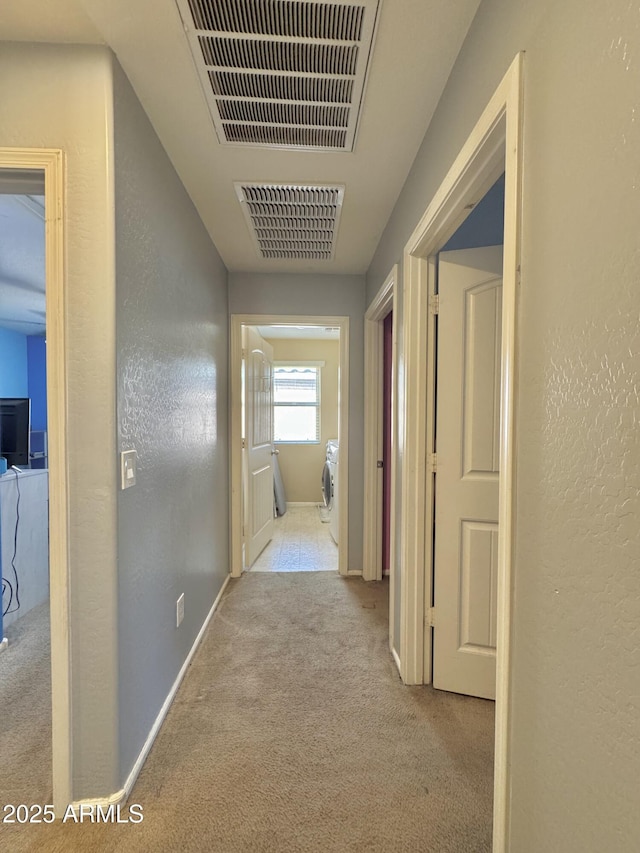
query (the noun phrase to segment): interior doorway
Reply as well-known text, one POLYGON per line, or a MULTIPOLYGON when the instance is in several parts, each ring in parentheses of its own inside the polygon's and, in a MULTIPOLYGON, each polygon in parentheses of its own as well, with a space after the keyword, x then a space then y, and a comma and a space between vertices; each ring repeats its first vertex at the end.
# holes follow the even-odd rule
POLYGON ((12 382, 20 381, 19 352, 25 350, 26 393, 0 394, 20 404, 27 400, 27 421, 3 407, 2 427, 7 461, 14 465, 1 478, 3 512, 2 533, 12 526, 8 550, 3 548, 3 612, 6 619, 1 639, 7 634, 9 641, 0 661, 18 683, 38 655, 41 659, 36 667, 40 677, 29 680, 28 691, 33 691, 28 711, 35 715, 22 742, 24 765, 28 765, 27 754, 48 751, 47 778, 38 780, 43 790, 22 792, 22 800, 53 802, 58 809, 70 802, 70 724, 69 691, 67 522, 66 477, 66 366, 64 358, 64 318, 63 167, 61 151, 32 149, 0 149, 0 182, 3 194, 28 217, 20 225, 15 218, 16 239, 0 260, 2 324, 13 353, 12 382), (37 246, 26 250, 32 256, 19 258, 19 244, 37 231, 42 233, 37 246), (15 506, 12 501, 11 488, 15 491, 15 506))
MULTIPOLYGON (((429 369, 426 383, 424 366, 436 364, 438 252, 503 172, 505 180, 500 366, 500 388, 498 502, 498 525, 496 547, 496 708, 494 780, 494 851, 505 851, 509 788, 509 709, 514 477, 514 436, 516 385, 516 300, 520 274, 519 251, 522 141, 522 55, 517 55, 405 247, 403 266, 404 272, 403 326, 405 419, 401 539, 403 569, 400 612, 401 626, 400 672, 406 684, 432 683, 433 622, 438 620, 438 610, 434 610, 433 557, 432 543, 436 505, 433 471, 441 465, 436 455, 436 372, 429 369)), ((453 570, 460 573, 459 563, 453 570)))
POLYGON ((348 545, 348 398, 348 317, 233 316, 231 337, 232 463, 231 515, 232 519, 232 574, 237 577, 243 571, 337 571, 347 575, 348 545))
POLYGON ((243 569, 252 572, 301 571, 337 571, 339 532, 339 404, 340 334, 338 328, 313 325, 272 324, 242 327, 243 345, 243 569))
POLYGON ((397 666, 400 667, 400 651, 398 607, 400 602, 398 591, 400 587, 396 514, 397 493, 396 484, 396 456, 398 445, 398 318, 399 299, 398 267, 394 265, 365 315, 365 428, 364 445, 365 467, 363 552, 364 558, 363 579, 368 581, 381 580, 385 575, 389 575, 389 646, 397 666))
POLYGON ((2 608, 0 612, 0 703, 4 709, 0 753, 4 761, 3 779, 18 801, 50 801, 52 784, 51 727, 49 560, 49 498, 47 446, 45 234, 45 192, 43 172, 5 171, 0 179, 0 565, 2 580, 2 608), (28 757, 39 754, 37 763, 28 757))

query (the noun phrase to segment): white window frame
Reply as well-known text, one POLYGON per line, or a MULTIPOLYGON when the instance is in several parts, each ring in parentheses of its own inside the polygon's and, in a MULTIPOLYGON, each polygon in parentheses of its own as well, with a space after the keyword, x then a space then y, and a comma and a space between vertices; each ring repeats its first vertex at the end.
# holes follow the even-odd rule
POLYGON ((315 368, 317 371, 317 379, 316 386, 317 388, 316 403, 276 403, 274 394, 274 413, 276 407, 289 406, 293 408, 302 407, 308 408, 315 407, 316 411, 316 432, 317 438, 311 441, 297 440, 278 440, 274 439, 274 444, 283 445, 296 445, 311 446, 320 444, 322 440, 321 419, 321 385, 322 369, 325 365, 325 361, 313 361, 294 359, 274 360, 274 386, 275 384, 275 372, 278 367, 295 368, 315 368))

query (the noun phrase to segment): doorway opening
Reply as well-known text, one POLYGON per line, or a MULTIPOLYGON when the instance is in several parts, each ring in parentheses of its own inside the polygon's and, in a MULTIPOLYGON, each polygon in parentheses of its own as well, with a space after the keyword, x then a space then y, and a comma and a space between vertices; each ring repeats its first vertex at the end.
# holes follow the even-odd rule
MULTIPOLYGON (((3 600, 0 640, 5 647, 0 660, 5 676, 0 691, 17 683, 20 702, 26 697, 28 706, 12 731, 12 755, 18 751, 20 768, 10 781, 20 801, 53 802, 57 809, 70 801, 70 744, 66 463, 66 366, 64 360, 63 164, 60 150, 0 149, 0 206, 5 240, 0 238, 0 331, 4 353, 0 392, 0 445, 8 470, 0 476, 3 600), (39 769, 29 766, 28 755, 50 755, 48 760, 38 761, 39 769)), ((13 771, 5 765, 5 776, 13 771)))
POLYGON ((231 397, 232 401, 231 466, 232 575, 239 576, 243 571, 262 572, 293 571, 337 571, 347 575, 348 533, 347 499, 348 493, 348 414, 345 402, 348 398, 348 317, 277 317, 233 315, 231 337, 231 397))
MULTIPOLYGON (((506 846, 509 780, 509 685, 512 581, 515 401, 516 397, 516 299, 520 276, 519 252, 522 142, 522 55, 516 57, 404 248, 403 332, 405 421, 400 554, 403 568, 400 609, 400 672, 405 684, 424 684, 433 682, 432 649, 441 626, 434 580, 434 538, 437 546, 440 528, 435 525, 438 509, 435 482, 447 464, 456 469, 456 461, 440 459, 435 430, 446 429, 437 414, 443 398, 436 385, 439 252, 504 172, 504 224, 500 299, 495 290, 485 302, 493 305, 494 333, 499 329, 500 345, 495 368, 499 369, 498 445, 490 450, 497 458, 497 470, 478 470, 478 474, 497 479, 497 522, 488 521, 481 530, 472 517, 464 546, 469 554, 471 538, 476 553, 487 552, 484 562, 495 582, 495 693, 496 699, 493 850, 503 852, 506 846), (501 304, 499 322, 496 314, 497 304, 501 304)), ((470 588, 469 574, 465 580, 465 555, 450 565, 459 582, 470 588)), ((496 281, 496 271, 490 268, 478 285, 496 281)), ((459 630, 454 641, 458 648, 466 643, 459 630)), ((458 387, 467 415, 469 404, 458 387)), ((496 424, 496 410, 485 423, 496 424)))
POLYGON ((392 269, 365 315, 365 435, 364 439, 365 473, 364 539, 363 544, 363 579, 369 581, 380 580, 387 574, 390 580, 389 597, 389 646, 398 666, 399 658, 398 579, 396 508, 396 456, 398 441, 398 354, 397 350, 399 293, 397 264, 392 269))

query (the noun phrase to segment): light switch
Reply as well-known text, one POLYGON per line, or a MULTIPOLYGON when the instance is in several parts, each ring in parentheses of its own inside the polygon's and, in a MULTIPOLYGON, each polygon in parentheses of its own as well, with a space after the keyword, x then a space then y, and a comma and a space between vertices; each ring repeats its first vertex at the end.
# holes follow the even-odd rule
POLYGON ((136 485, 137 463, 137 450, 128 450, 121 452, 121 489, 126 489, 136 485))

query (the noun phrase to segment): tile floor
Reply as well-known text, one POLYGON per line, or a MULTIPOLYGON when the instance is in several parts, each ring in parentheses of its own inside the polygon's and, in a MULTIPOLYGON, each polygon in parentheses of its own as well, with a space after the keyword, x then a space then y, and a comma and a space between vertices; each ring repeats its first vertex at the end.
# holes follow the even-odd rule
POLYGON ((289 506, 284 516, 275 519, 275 532, 273 538, 249 570, 253 572, 338 571, 338 548, 331 537, 328 523, 322 523, 319 507, 314 506, 289 506))

